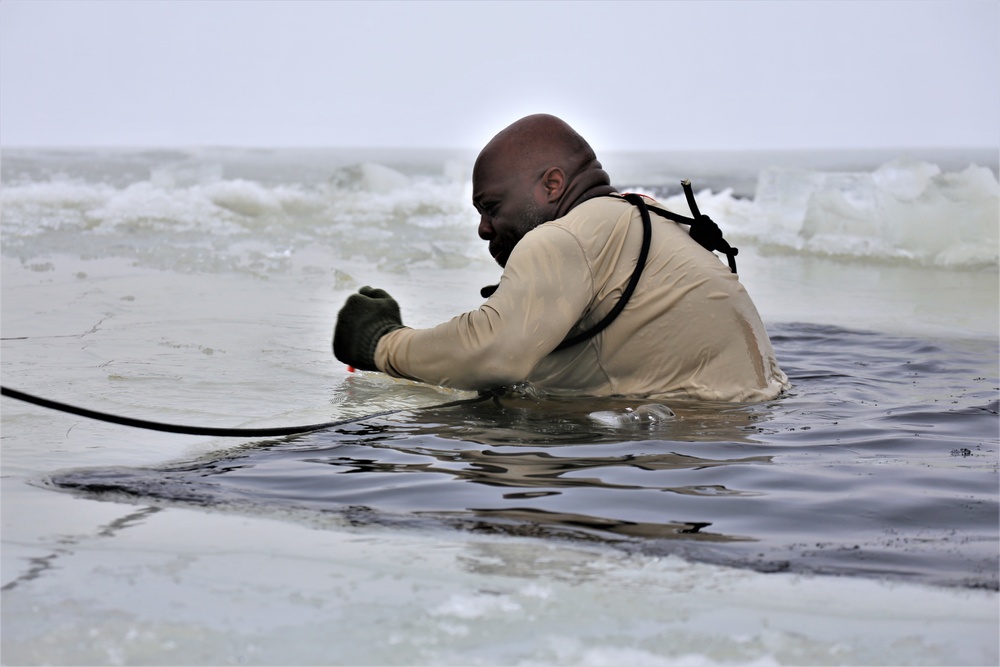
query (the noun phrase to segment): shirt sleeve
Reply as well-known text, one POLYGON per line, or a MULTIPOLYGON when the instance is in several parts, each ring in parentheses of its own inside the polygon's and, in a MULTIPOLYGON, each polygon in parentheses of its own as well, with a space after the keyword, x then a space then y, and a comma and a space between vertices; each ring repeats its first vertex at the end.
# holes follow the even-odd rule
POLYGON ((496 292, 479 308, 430 329, 398 329, 384 336, 378 343, 375 356, 376 366, 387 374, 460 389, 480 390, 523 381, 543 358, 552 352, 591 306, 595 292, 592 268, 580 243, 570 231, 556 224, 546 223, 526 234, 512 252, 496 292))

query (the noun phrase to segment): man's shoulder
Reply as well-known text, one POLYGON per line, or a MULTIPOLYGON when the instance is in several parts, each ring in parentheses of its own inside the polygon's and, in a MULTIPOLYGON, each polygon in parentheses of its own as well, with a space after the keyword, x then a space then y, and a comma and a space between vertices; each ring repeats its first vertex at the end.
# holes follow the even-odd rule
POLYGON ((582 203, 575 207, 565 216, 539 225, 525 235, 513 250, 507 265, 554 265, 579 264, 583 266, 591 266, 596 257, 600 255, 613 236, 626 233, 631 220, 630 209, 635 209, 626 200, 613 197, 598 197, 582 203))
POLYGON ((632 206, 626 200, 613 196, 603 196, 588 200, 576 206, 563 216, 544 224, 540 227, 552 227, 565 229, 575 234, 592 232, 594 228, 606 224, 613 224, 624 215, 628 214, 632 206))
POLYGON ((573 221, 580 218, 587 218, 611 216, 617 216, 632 206, 629 202, 619 195, 611 194, 592 198, 580 203, 563 216, 553 222, 568 221, 573 221))

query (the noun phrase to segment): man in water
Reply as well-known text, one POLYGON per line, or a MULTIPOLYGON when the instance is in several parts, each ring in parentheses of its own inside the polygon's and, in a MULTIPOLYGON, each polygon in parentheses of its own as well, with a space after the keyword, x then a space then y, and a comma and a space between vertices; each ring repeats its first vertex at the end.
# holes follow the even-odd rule
POLYGON ((604 329, 576 344, 560 347, 563 342, 594 327, 617 306, 634 274, 645 234, 639 208, 617 194, 590 145, 566 123, 556 117, 541 114, 525 117, 498 133, 479 154, 473 169, 473 204, 481 216, 478 231, 495 260, 504 270, 499 285, 479 308, 430 329, 404 328, 398 305, 386 292, 366 287, 350 297, 338 316, 333 343, 336 358, 354 367, 458 389, 485 390, 526 382, 542 392, 561 395, 659 397, 681 396, 719 401, 757 401, 775 398, 787 385, 757 311, 735 274, 677 224, 654 215, 648 255, 637 284, 620 313, 604 329))

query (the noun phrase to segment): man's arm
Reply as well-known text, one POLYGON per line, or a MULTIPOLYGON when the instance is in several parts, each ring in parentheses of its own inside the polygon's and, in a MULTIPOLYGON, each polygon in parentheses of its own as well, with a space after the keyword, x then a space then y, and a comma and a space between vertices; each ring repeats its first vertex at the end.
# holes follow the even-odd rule
POLYGON ((544 224, 527 234, 515 248, 508 261, 498 289, 481 307, 430 329, 398 329, 385 335, 379 340, 375 353, 375 366, 388 374, 461 389, 487 389, 524 380, 539 361, 555 349, 590 306, 594 293, 592 272, 580 244, 570 232, 559 226, 544 224))

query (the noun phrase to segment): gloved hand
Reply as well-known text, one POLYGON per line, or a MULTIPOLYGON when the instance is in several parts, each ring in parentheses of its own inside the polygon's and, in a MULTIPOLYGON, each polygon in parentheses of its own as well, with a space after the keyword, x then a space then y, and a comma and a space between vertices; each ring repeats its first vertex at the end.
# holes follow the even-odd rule
POLYGON ((361 288, 358 294, 350 295, 338 315, 332 345, 334 354, 337 359, 357 369, 373 371, 378 370, 373 361, 377 344, 380 338, 391 331, 403 327, 398 303, 389 294, 383 290, 366 286, 361 288))

